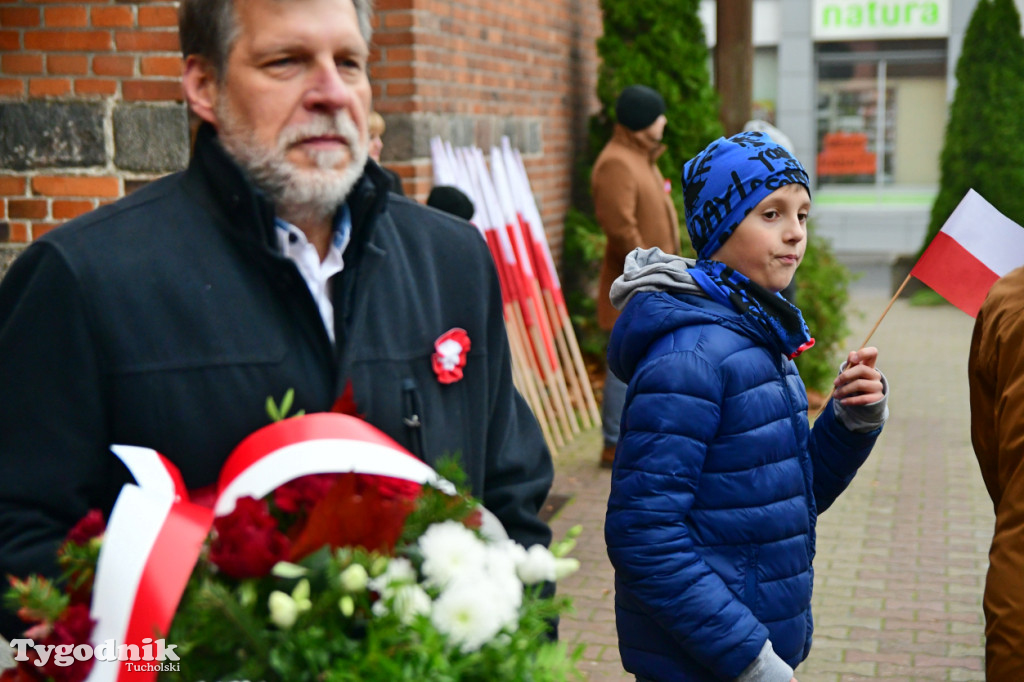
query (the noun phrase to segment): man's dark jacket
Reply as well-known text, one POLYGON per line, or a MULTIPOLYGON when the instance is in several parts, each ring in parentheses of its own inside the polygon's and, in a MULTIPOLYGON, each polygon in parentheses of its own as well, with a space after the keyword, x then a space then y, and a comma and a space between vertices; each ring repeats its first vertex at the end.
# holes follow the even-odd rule
MULTIPOLYGON (((213 484, 226 457, 243 438, 269 422, 264 403, 295 389, 295 410, 328 411, 350 383, 357 413, 430 464, 447 455, 458 455, 472 489, 520 544, 548 543, 551 531, 536 517, 552 482, 552 463, 535 420, 513 385, 498 281, 485 243, 468 223, 388 193, 387 178, 371 163, 348 199, 354 229, 342 273, 332 281, 337 345, 332 346, 313 298, 296 266, 278 251, 273 210, 221 148, 211 127, 201 127, 189 169, 154 182, 124 199, 75 220, 35 241, 11 268, 0 290, 0 575, 53 571, 55 545, 91 507, 108 511, 128 475, 107 447, 117 443, 151 447, 175 462, 190 489, 213 484), (466 329, 471 343, 462 381, 442 385, 432 367, 435 339, 454 327, 466 329)), ((0 632, 10 636, 21 630, 8 614, 0 632)))

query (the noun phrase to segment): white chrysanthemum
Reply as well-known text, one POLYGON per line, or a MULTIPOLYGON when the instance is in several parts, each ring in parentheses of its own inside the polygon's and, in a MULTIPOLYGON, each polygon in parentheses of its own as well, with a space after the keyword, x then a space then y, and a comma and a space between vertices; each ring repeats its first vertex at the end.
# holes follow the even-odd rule
POLYGON ((486 560, 486 548, 476 535, 462 524, 452 521, 446 521, 441 523, 431 525, 419 539, 418 543, 424 558, 422 569, 430 585, 444 588, 461 574, 483 572, 486 560))
POLYGON ((523 560, 517 565, 517 572, 520 579, 526 584, 530 585, 546 581, 554 581, 556 577, 556 558, 547 548, 539 544, 535 544, 526 551, 523 560))
POLYGON ((522 547, 513 541, 509 541, 487 546, 486 550, 485 567, 488 581, 493 585, 497 593, 496 598, 507 600, 511 609, 518 610, 522 603, 523 591, 523 584, 517 574, 518 561, 526 554, 522 547))
POLYGON ((508 622, 508 600, 493 598, 500 593, 487 579, 485 575, 481 573, 469 578, 464 578, 451 582, 434 603, 431 620, 435 627, 450 638, 451 642, 465 652, 477 651, 487 642, 494 638, 508 622))
POLYGON ((403 584, 395 586, 389 590, 386 596, 374 603, 372 610, 377 617, 393 612, 403 624, 410 625, 417 615, 430 615, 432 603, 429 595, 418 585, 403 584))
POLYGON ((489 554, 488 566, 495 565, 497 562, 501 564, 507 562, 511 564, 513 573, 518 564, 526 558, 526 551, 524 547, 511 539, 505 539, 505 540, 488 544, 487 547, 489 554))
POLYGON ((383 573, 369 581, 369 588, 382 595, 387 594, 393 585, 415 584, 417 580, 417 574, 411 562, 405 558, 399 557, 389 561, 383 573))

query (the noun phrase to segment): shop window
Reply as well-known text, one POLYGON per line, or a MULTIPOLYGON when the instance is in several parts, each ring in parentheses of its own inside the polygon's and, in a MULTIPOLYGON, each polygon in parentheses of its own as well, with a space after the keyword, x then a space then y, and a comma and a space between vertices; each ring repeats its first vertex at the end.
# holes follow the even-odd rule
POLYGON ((890 41, 834 43, 819 45, 817 52, 817 181, 819 186, 841 184, 891 186, 930 186, 938 182, 938 157, 946 116, 946 82, 945 49, 943 41, 890 41))

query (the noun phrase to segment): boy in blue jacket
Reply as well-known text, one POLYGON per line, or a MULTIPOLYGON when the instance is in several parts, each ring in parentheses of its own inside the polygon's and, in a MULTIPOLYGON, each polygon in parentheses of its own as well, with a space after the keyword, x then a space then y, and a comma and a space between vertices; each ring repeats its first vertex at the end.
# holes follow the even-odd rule
POLYGON ((698 256, 696 261, 650 249, 631 252, 610 296, 622 311, 609 343, 609 366, 628 386, 605 526, 608 553, 616 573, 616 616, 622 665, 640 680, 788 682, 810 651, 812 631, 811 602, 816 517, 845 489, 869 454, 887 417, 887 383, 876 367, 877 349, 870 346, 850 353, 836 380, 834 398, 809 429, 806 392, 792 359, 814 344, 799 310, 778 294, 790 283, 806 249, 810 198, 808 174, 787 150, 762 133, 748 132, 715 141, 684 166, 683 179, 687 230, 698 256))

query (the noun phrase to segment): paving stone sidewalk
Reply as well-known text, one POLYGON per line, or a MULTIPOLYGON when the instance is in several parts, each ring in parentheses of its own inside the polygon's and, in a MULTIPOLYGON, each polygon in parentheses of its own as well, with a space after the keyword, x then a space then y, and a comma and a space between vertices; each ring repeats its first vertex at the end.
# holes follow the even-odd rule
MULTIPOLYGON (((980 605, 994 516, 970 444, 966 365, 973 320, 951 306, 914 307, 902 299, 895 304, 870 341, 880 349, 880 365, 891 383, 890 420, 870 459, 846 493, 819 519, 814 604, 816 627, 811 657, 796 670, 799 682, 844 682, 858 680, 983 680, 983 619, 980 605)), ((560 590, 574 598, 576 613, 562 619, 561 638, 585 647, 581 668, 592 682, 633 679, 622 670, 617 650, 613 606, 613 574, 605 552, 602 527, 610 473, 596 466, 601 436, 596 428, 581 435, 557 456, 554 495, 572 496, 551 522, 557 538, 576 523, 585 527, 574 554, 582 562, 582 570, 561 584, 560 590)), ((853 292, 850 346, 860 345, 889 300, 877 291, 853 292)))

